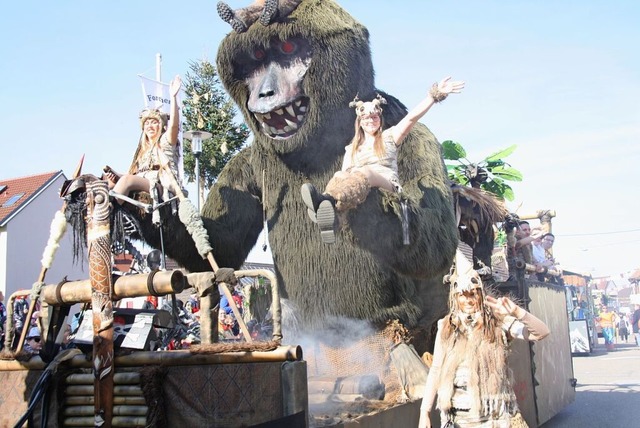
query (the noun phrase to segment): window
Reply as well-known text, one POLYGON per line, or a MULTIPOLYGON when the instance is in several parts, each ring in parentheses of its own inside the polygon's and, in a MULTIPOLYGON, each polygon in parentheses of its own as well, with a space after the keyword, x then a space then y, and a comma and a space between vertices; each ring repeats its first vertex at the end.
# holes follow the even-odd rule
POLYGON ((2 208, 10 207, 11 206, 15 204, 21 197, 25 195, 24 191, 23 193, 16 194, 10 197, 2 206, 2 208))

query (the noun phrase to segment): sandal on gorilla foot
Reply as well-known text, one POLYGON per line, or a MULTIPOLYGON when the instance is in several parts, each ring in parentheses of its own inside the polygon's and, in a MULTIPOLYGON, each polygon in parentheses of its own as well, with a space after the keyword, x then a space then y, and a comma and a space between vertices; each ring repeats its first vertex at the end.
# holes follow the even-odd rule
POLYGON ((336 221, 336 213, 334 205, 331 200, 323 200, 320 204, 316 214, 317 219, 317 223, 320 228, 321 236, 323 243, 332 244, 336 241, 335 231, 336 221))

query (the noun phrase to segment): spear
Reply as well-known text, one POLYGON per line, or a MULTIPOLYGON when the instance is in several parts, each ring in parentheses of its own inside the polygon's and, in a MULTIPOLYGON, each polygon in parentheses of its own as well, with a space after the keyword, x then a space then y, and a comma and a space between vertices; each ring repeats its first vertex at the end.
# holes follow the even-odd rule
MULTIPOLYGON (((65 233, 67 224, 64 213, 66 209, 66 200, 59 211, 55 214, 50 227, 50 235, 41 260, 42 268, 37 280, 33 285, 30 297, 30 303, 26 319, 16 349, 16 354, 22 350, 24 341, 30 327, 30 320, 35 309, 46 274, 52 263, 55 255, 59 247, 59 243, 65 233)), ((74 181, 81 173, 84 158, 83 154, 72 176, 72 179, 65 182, 60 192, 61 196, 65 194, 68 189, 70 183, 74 181)))

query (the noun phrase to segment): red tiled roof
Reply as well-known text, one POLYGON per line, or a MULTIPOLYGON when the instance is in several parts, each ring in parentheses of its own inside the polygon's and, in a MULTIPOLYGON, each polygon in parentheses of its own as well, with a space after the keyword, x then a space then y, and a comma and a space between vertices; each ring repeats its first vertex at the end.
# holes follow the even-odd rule
POLYGON ((23 207, 42 189, 59 175, 62 174, 62 170, 23 177, 8 179, 0 179, 0 189, 4 189, 0 194, 0 226, 4 225, 12 215, 23 207), (13 197, 17 197, 22 194, 14 203, 9 206, 2 206, 13 197))

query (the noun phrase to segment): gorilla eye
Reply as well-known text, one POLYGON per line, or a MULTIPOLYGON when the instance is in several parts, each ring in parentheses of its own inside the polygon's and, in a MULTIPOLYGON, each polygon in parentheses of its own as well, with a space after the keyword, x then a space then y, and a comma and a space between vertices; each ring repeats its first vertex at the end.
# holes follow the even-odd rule
POLYGON ((290 41, 283 41, 280 46, 280 49, 283 53, 288 54, 292 54, 296 49, 296 44, 290 41))
POLYGON ((253 58, 257 60, 261 60, 265 58, 266 54, 264 50, 260 49, 256 49, 253 53, 253 58))

